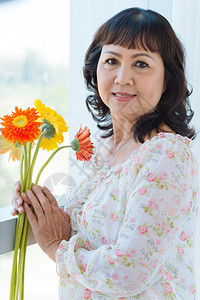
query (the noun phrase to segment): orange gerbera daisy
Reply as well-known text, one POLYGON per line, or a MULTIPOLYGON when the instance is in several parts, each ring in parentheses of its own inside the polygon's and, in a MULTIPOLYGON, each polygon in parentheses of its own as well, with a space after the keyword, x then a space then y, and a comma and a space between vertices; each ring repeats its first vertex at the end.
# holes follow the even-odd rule
POLYGON ((15 145, 18 141, 21 145, 24 145, 26 141, 27 142, 32 142, 38 138, 41 132, 42 131, 38 128, 43 124, 38 119, 40 117, 36 109, 28 107, 26 110, 19 109, 18 107, 15 107, 15 111, 10 114, 12 115, 6 115, 1 118, 0 119, 4 122, 1 122, 2 126, 4 127, 1 132, 2 136, 9 142, 13 142, 15 145))
POLYGON ((71 142, 72 148, 72 149, 76 151, 76 156, 77 160, 84 160, 88 161, 90 160, 93 153, 93 151, 92 149, 94 148, 93 144, 90 139, 90 135, 91 135, 90 131, 86 126, 84 129, 80 128, 79 132, 76 134, 75 139, 71 142))

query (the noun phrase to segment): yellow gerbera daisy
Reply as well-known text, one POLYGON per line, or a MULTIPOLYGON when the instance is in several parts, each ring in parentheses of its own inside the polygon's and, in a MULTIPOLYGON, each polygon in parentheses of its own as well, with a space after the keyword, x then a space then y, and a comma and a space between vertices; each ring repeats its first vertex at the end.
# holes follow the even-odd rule
POLYGON ((45 150, 45 149, 49 151, 53 150, 59 147, 60 144, 64 141, 63 132, 67 132, 69 127, 66 126, 66 123, 64 119, 54 110, 42 103, 42 101, 38 99, 34 101, 34 106, 35 104, 36 109, 40 115, 43 124, 41 127, 42 132, 45 128, 47 132, 44 135, 41 142, 40 147, 45 150))

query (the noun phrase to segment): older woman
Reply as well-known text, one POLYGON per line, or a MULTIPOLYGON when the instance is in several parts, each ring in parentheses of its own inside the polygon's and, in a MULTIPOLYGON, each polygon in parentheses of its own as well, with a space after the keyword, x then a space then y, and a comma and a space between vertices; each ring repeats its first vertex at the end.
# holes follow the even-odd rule
POLYGON ((86 100, 87 106, 98 126, 103 133, 92 161, 85 164, 89 175, 83 181, 66 209, 70 217, 70 226, 68 215, 59 209, 53 196, 46 188, 34 187, 20 198, 18 183, 14 194, 13 203, 16 210, 22 210, 22 201, 36 239, 40 246, 52 259, 57 261, 57 270, 60 276, 60 299, 175 299, 195 299, 194 251, 195 231, 197 211, 198 180, 197 163, 191 151, 191 141, 195 136, 194 130, 188 126, 193 114, 188 101, 189 92, 186 85, 184 69, 184 52, 181 44, 167 20, 156 12, 131 7, 119 13, 102 25, 97 32, 86 54, 84 69, 84 75, 87 86, 92 93, 86 100), (31 203, 34 208, 34 214, 27 204, 31 203))

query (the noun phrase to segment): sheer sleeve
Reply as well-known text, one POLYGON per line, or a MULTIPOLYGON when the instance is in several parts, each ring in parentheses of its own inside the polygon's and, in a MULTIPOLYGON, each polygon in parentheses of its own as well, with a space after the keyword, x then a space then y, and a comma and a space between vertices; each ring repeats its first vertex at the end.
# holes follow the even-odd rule
MULTIPOLYGON (((70 186, 66 188, 66 193, 62 195, 63 200, 60 202, 64 203, 63 208, 69 215, 70 217, 71 226, 72 230, 72 235, 73 235, 77 232, 78 226, 78 220, 79 220, 82 213, 82 208, 87 198, 87 196, 90 191, 90 184, 91 178, 93 175, 92 165, 95 158, 93 155, 91 161, 84 161, 84 163, 80 166, 79 167, 81 175, 82 175, 80 183, 77 188, 73 187, 70 187, 70 186)), ((97 144, 94 150, 94 154, 97 151, 99 144, 97 144)))
POLYGON ((176 242, 184 237, 183 225, 194 210, 192 209, 195 203, 197 188, 197 181, 196 177, 197 169, 196 163, 187 145, 180 151, 180 145, 167 140, 160 146, 160 139, 157 143, 153 143, 138 153, 132 164, 132 178, 129 182, 127 194, 127 202, 123 221, 121 224, 117 239, 115 243, 105 244, 95 249, 88 245, 86 248, 85 237, 81 231, 72 237, 68 242, 62 241, 56 254, 58 270, 61 276, 71 276, 87 288, 106 295, 116 295, 122 297, 133 296, 141 293, 161 278, 165 269, 166 262, 170 262, 176 256, 176 242))

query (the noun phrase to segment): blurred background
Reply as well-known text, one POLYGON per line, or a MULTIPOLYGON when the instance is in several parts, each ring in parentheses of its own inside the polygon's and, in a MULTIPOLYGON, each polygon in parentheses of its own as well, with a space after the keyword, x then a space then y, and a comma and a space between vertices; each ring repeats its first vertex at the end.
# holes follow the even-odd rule
MULTIPOLYGON (((33 100, 39 99, 62 115, 67 123, 68 115, 68 73, 69 51, 69 1, 63 0, 12 0, 8 1, 0 1, 0 115, 9 114, 13 111, 16 106, 26 109, 29 106, 33 107, 33 100)), ((43 253, 37 245, 31 245, 27 250, 25 284, 25 299, 33 300, 38 299, 48 299, 53 300, 58 299, 58 276, 56 272, 55 264, 43 253)), ((19 180, 19 162, 8 161, 9 154, 0 155, 0 192, 1 196, 0 207, 10 206, 14 181, 19 180)), ((0 286, 1 294, 0 298, 3 300, 9 299, 9 290, 12 258, 13 252, 0 255, 0 286)), ((67 169, 67 150, 60 155, 57 155, 50 168, 44 171, 43 177, 41 179, 41 185, 46 180, 51 180, 51 174, 60 173, 66 173, 67 169)), ((41 150, 37 161, 41 164, 46 161, 47 151, 41 150)), ((55 192, 59 193, 59 186, 57 186, 55 192)), ((39 167, 36 163, 35 173, 39 167)))
MULTIPOLYGON (((82 73, 82 69, 85 53, 97 28, 105 21, 116 13, 123 9, 135 6, 154 10, 160 13, 168 19, 186 49, 187 76, 188 82, 193 88, 191 99, 192 107, 195 113, 193 123, 199 133, 200 129, 200 120, 199 115, 200 107, 199 96, 200 92, 199 77, 200 62, 199 58, 200 40, 200 0, 100 0, 12 0, 6 1, 0 0, 0 115, 9 114, 16 106, 24 108, 32 106, 35 99, 40 99, 47 105, 53 108, 64 117, 69 127, 69 132, 65 136, 65 142, 72 139, 81 124, 90 128, 92 133, 92 139, 94 143, 98 140, 99 133, 85 106, 85 99, 88 93, 85 88, 82 73)), ((25 300, 39 299, 50 300, 58 299, 58 277, 55 270, 55 264, 49 260, 36 245, 28 246, 26 264, 25 293, 25 300)), ((56 195, 61 195, 65 189, 66 181, 70 181, 70 185, 76 186, 82 175, 81 165, 77 163, 73 152, 64 151, 55 157, 54 161, 46 168, 41 177, 40 185, 48 184, 56 195), (55 178, 60 179, 55 182, 55 178)), ((8 160, 8 154, 0 155, 0 217, 1 215, 1 207, 10 206, 12 195, 13 183, 19 179, 19 164, 8 160)), ((2 300, 9 298, 9 284, 11 271, 12 253, 0 254, 0 287, 2 300)), ((200 145, 200 134, 194 142, 193 150, 200 165, 199 149, 200 145)), ((199 275, 200 261, 199 252, 200 242, 197 238, 197 271, 199 275)), ((41 163, 46 160, 47 151, 40 151, 38 159, 41 163)), ((37 164, 34 172, 38 172, 37 164)), ((196 236, 199 237, 199 229, 196 236)))
MULTIPOLYGON (((29 106, 33 107, 33 100, 40 99, 47 105, 56 110, 67 120, 68 106, 68 86, 69 36, 69 2, 65 0, 52 1, 44 0, 12 0, 8 1, 0 1, 0 106, 0 115, 9 114, 14 110, 15 106, 21 107, 25 109, 29 106)), ((10 201, 13 184, 18 178, 19 174, 18 172, 19 164, 8 160, 9 155, 0 155, 0 190, 1 196, 0 207, 10 205, 10 201)), ((55 164, 59 171, 65 170, 67 164, 60 157, 60 161, 55 164)), ((45 150, 39 152, 45 158, 47 154, 45 150)), ((59 159, 59 155, 54 158, 59 159)))

